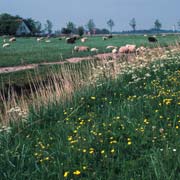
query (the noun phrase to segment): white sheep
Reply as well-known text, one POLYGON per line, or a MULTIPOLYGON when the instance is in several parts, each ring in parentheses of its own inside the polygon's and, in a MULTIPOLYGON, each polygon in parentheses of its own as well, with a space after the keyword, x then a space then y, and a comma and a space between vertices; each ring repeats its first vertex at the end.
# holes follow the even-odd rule
POLYGON ((107 46, 106 49, 117 49, 117 47, 115 46, 107 46))
POLYGON ((17 38, 13 37, 9 39, 9 42, 13 42, 17 40, 15 39, 17 38))
POLYGON ((96 52, 96 54, 99 50, 96 48, 91 48, 90 51, 92 52, 96 52))
POLYGON ((37 42, 39 42, 43 40, 43 37, 39 37, 41 38, 37 38, 37 42))
POLYGON ((83 43, 87 41, 88 38, 83 38, 82 37, 81 42, 83 42, 83 43))
POLYGON ((117 47, 116 49, 115 47, 112 51, 113 55, 114 54, 118 53, 117 47))
POLYGON ((109 38, 104 36, 102 38, 103 40, 107 40, 109 38))
POLYGON ((1 46, 4 48, 9 47, 11 45, 8 43, 6 43, 1 46))
POLYGON ((49 43, 51 42, 51 40, 47 40, 44 42, 49 43))

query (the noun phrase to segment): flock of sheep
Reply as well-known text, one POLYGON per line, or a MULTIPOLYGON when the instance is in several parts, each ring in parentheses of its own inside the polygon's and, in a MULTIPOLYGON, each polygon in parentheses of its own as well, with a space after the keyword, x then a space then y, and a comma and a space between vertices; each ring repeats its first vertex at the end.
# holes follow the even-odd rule
MULTIPOLYGON (((119 47, 113 46, 111 45, 106 47, 106 49, 110 49, 113 54, 120 53, 133 53, 145 51, 145 48, 143 46, 138 48, 136 48, 136 45, 132 44, 127 44, 127 45, 119 47)), ((67 37, 69 38, 63 37, 58 39, 60 40, 65 39, 66 43, 71 44, 73 44, 77 41, 75 40, 79 40, 83 43, 87 43, 85 42, 88 41, 88 38, 86 37, 81 38, 80 36, 74 36, 72 37, 67 37)), ((87 46, 75 46, 73 49, 73 51, 78 52, 84 52, 88 51, 98 53, 99 49, 95 48, 90 48, 87 46)), ((16 39, 17 38, 13 37, 8 40, 6 39, 3 40, 3 44, 2 47, 5 48, 10 46, 12 42, 16 41, 16 39)), ((39 37, 35 40, 38 42, 40 42, 44 40, 44 42, 49 43, 52 41, 48 38, 50 37, 43 38, 45 37, 39 37)), ((156 37, 150 36, 152 37, 148 37, 148 41, 151 42, 157 42, 157 41, 156 37)), ((102 40, 107 40, 113 37, 112 35, 102 36, 102 40)))
MULTIPOLYGON (((136 45, 132 45, 128 44, 127 45, 119 47, 119 48, 115 46, 111 46, 111 45, 106 47, 106 49, 112 50, 111 51, 113 54, 120 53, 126 54, 131 53, 137 53, 142 52, 146 50, 145 47, 142 46, 138 48, 136 48, 136 45)), ((98 53, 96 52, 100 51, 96 48, 90 48, 87 46, 75 46, 74 49, 74 51, 79 52, 84 52, 89 51, 98 53)))
POLYGON ((5 48, 10 46, 10 42, 11 43, 17 40, 15 39, 17 38, 13 37, 9 39, 9 43, 8 44, 6 39, 3 39, 3 43, 2 47, 5 48))
MULTIPOLYGON (((112 50, 110 51, 114 54, 119 53, 132 53, 145 51, 145 48, 142 46, 138 48, 136 48, 136 45, 128 44, 126 46, 122 46, 118 48, 119 47, 113 46, 107 46, 106 49, 112 50)), ((73 50, 76 52, 83 52, 87 51, 96 52, 96 54, 99 50, 98 49, 94 47, 95 48, 90 48, 87 46, 75 46, 73 50)), ((77 37, 73 37, 69 38, 66 38, 66 42, 71 44, 75 43, 75 40, 77 40, 77 37)), ((149 42, 157 42, 157 39, 154 37, 148 37, 149 42)), ((106 40, 112 38, 113 36, 111 35, 107 35, 109 36, 104 36, 103 35, 102 40, 106 40)), ((88 39, 89 38, 85 37, 80 39, 82 43, 85 43, 88 39)))

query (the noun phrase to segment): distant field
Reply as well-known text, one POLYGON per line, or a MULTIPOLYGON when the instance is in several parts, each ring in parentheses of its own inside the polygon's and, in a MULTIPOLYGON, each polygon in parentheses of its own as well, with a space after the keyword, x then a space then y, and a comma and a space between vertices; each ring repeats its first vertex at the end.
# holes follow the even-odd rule
MULTIPOLYGON (((3 37, 0 37, 0 67, 14 66, 18 65, 35 63, 46 62, 61 61, 67 58, 74 57, 78 57, 87 56, 93 53, 88 52, 80 53, 72 53, 72 50, 75 45, 85 45, 90 47, 90 48, 94 47, 98 48, 100 53, 109 52, 106 50, 106 46, 111 45, 120 46, 128 44, 135 44, 140 47, 141 45, 150 47, 157 46, 148 42, 146 37, 139 35, 123 35, 121 36, 117 36, 111 39, 104 41, 103 42, 102 37, 90 37, 86 43, 82 43, 78 39, 77 43, 72 45, 65 42, 65 39, 61 40, 57 38, 51 38, 51 43, 42 42, 38 43, 35 38, 17 38, 17 41, 13 43, 9 48, 2 48, 3 37)), ((160 34, 157 38, 159 42, 157 45, 163 46, 167 46, 168 44, 172 44, 180 40, 180 36, 176 35, 168 35, 164 37, 160 34)))

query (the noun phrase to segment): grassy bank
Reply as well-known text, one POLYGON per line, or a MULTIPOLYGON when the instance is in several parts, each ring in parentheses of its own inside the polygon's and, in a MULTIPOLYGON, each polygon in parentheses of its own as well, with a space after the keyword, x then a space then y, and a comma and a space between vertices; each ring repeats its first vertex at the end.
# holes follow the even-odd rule
MULTIPOLYGON (((124 74, 115 79, 99 80, 95 87, 88 87, 75 93, 71 101, 67 101, 64 103, 52 103, 47 106, 44 106, 38 111, 32 108, 28 117, 24 117, 22 124, 12 126, 12 128, 2 127, 0 134, 0 174, 2 179, 58 179, 82 179, 87 180, 94 179, 101 180, 126 179, 130 180, 141 179, 145 180, 154 179, 162 180, 165 179, 169 180, 180 179, 180 158, 179 154, 180 150, 180 144, 179 140, 180 136, 180 101, 179 97, 180 93, 180 57, 177 55, 163 60, 155 62, 150 65, 140 69, 129 67, 124 74)), ((22 113, 21 109, 11 109, 10 113, 22 113)))

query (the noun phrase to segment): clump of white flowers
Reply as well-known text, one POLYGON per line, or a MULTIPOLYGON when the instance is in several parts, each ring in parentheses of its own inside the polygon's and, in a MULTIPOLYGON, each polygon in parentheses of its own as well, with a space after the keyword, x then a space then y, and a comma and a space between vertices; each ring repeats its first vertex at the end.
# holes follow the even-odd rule
POLYGON ((11 127, 6 126, 4 125, 0 125, 0 133, 4 133, 2 132, 6 133, 10 133, 11 131, 11 127))
POLYGON ((17 118, 20 119, 25 122, 27 121, 27 116, 28 114, 26 110, 23 110, 18 106, 11 108, 8 112, 13 119, 15 118, 16 120, 17 118))

